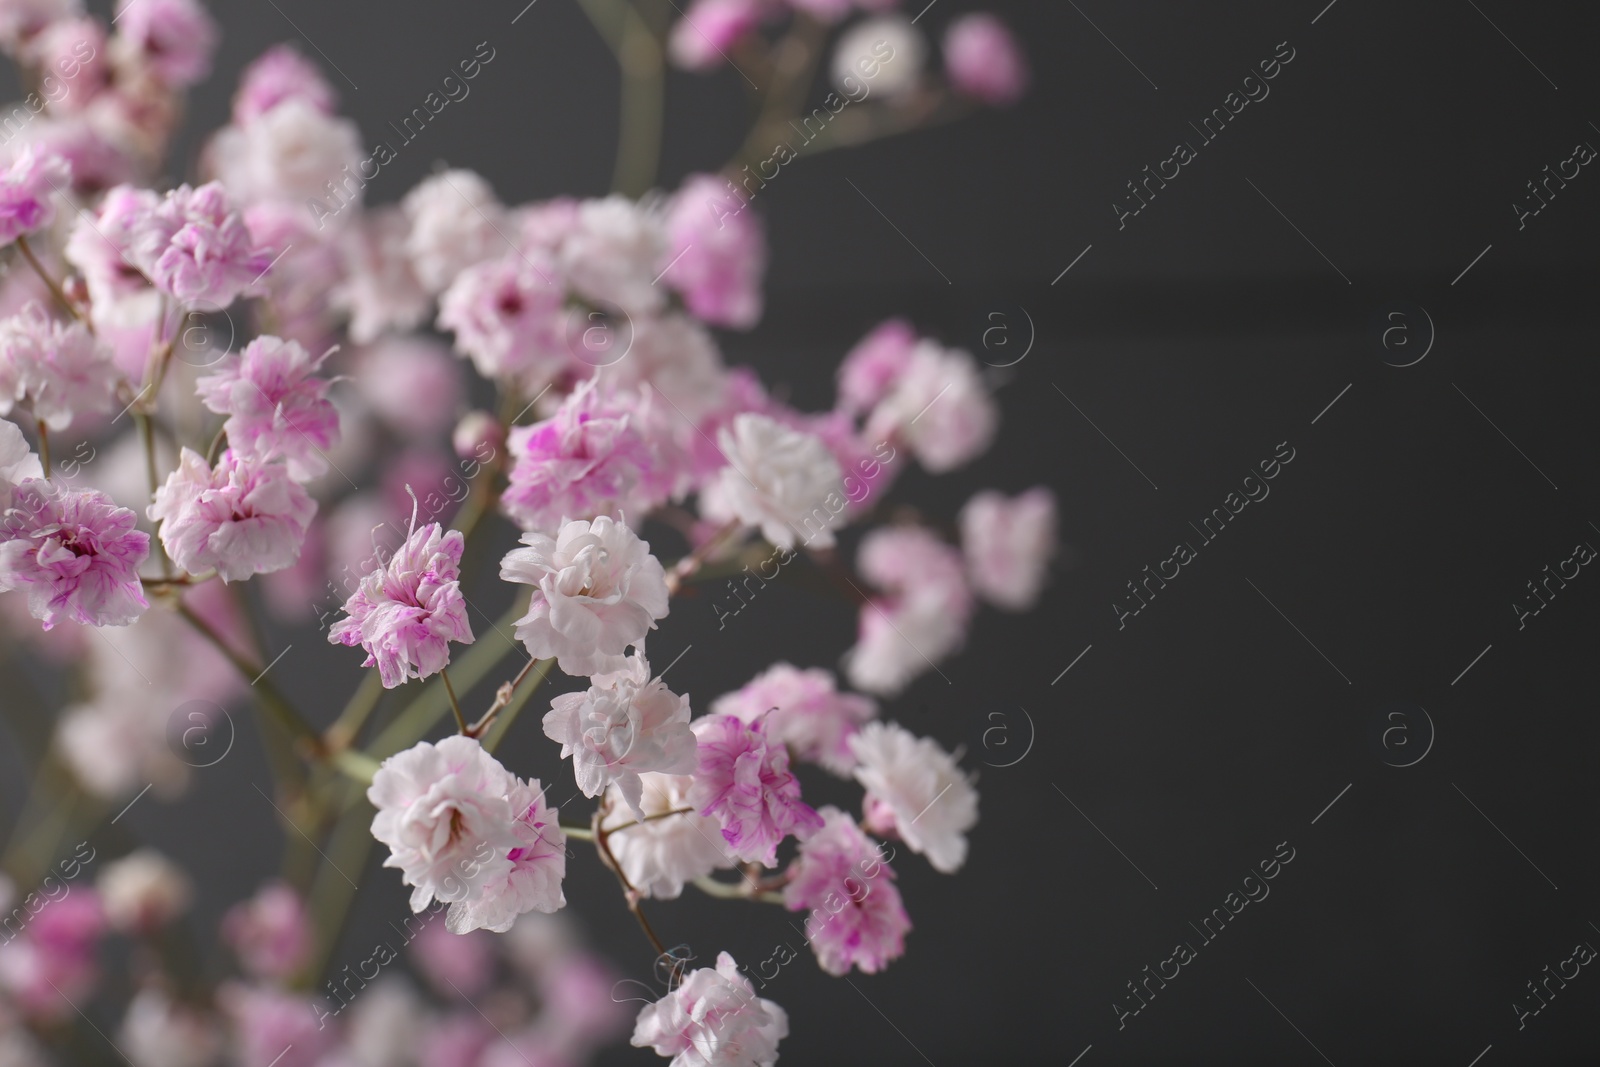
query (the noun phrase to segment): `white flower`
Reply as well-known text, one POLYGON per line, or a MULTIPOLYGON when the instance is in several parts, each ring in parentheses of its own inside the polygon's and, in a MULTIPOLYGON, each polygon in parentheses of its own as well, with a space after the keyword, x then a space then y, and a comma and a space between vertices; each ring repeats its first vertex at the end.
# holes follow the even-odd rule
POLYGON ((330 182, 340 198, 360 200, 362 180, 357 171, 362 157, 359 132, 354 122, 328 115, 305 99, 291 99, 271 109, 245 128, 227 126, 218 131, 208 154, 217 177, 238 201, 245 204, 278 199, 300 203, 309 199, 321 203, 328 213, 342 214, 340 201, 331 197, 326 185, 330 182))
POLYGON ((608 838, 608 846, 631 884, 644 896, 672 900, 681 894, 684 884, 717 869, 734 865, 722 838, 720 821, 689 810, 688 795, 694 781, 693 776, 647 772, 638 776, 642 783, 642 815, 650 821, 640 821, 618 803, 622 798, 616 782, 610 788, 616 799, 608 802, 609 813, 602 821, 602 828, 609 831, 626 826, 608 838), (651 818, 673 811, 684 811, 666 818, 651 818))
POLYGON ((902 15, 895 14, 867 19, 857 24, 841 35, 832 58, 831 71, 834 85, 849 98, 858 99, 864 85, 873 93, 888 96, 900 95, 917 86, 924 64, 927 50, 926 43, 919 30, 902 15))
POLYGON ((149 932, 162 927, 186 911, 193 899, 193 886, 180 868, 156 851, 145 848, 107 864, 98 877, 97 884, 107 920, 114 929, 126 932, 149 932))
POLYGON ((1028 610, 1037 600, 1046 579, 1048 562, 1056 547, 1056 513, 1054 496, 1047 488, 1038 487, 1010 499, 995 491, 979 492, 966 503, 959 516, 963 552, 972 586, 978 593, 998 607, 1016 611, 1028 610))
POLYGON ((558 823, 558 810, 543 803, 545 791, 536 778, 525 782, 513 779, 507 798, 514 818, 512 830, 519 843, 506 854, 511 868, 504 878, 487 882, 479 894, 453 903, 446 919, 447 927, 453 934, 464 934, 480 928, 501 934, 509 930, 520 915, 534 910, 551 914, 566 905, 562 885, 566 864, 566 839, 558 823))
POLYGON ((508 795, 515 780, 475 739, 452 735, 435 744, 424 741, 383 761, 366 795, 377 811, 372 824, 372 835, 392 851, 384 866, 400 868, 405 883, 415 887, 410 900, 413 912, 420 912, 435 898, 453 903, 479 896, 487 886, 503 883, 514 866, 507 853, 523 844, 513 825, 514 815, 508 795))
POLYGON ((923 340, 914 348, 910 364, 891 392, 872 412, 867 421, 867 439, 886 439, 892 435, 904 440, 921 464, 931 473, 945 473, 968 462, 990 446, 998 424, 998 409, 983 380, 975 360, 965 351, 943 348, 934 342, 923 340))
POLYGON ((670 1067, 770 1067, 778 1060, 777 1043, 789 1033, 786 1013, 774 1002, 757 997, 751 983, 739 970, 734 958, 722 951, 715 967, 692 970, 677 988, 640 1011, 631 1044, 636 1047, 651 1047, 662 1057, 672 1057, 670 1067))
POLYGON ((802 537, 806 544, 826 549, 834 544, 832 529, 839 523, 845 507, 842 473, 836 459, 818 436, 789 428, 767 416, 748 413, 737 416, 730 427, 719 431, 719 444, 730 465, 721 472, 717 488, 720 501, 740 520, 760 527, 763 535, 774 545, 788 550, 802 537))
MULTIPOLYGON (((173 1000, 169 994, 155 986, 149 986, 136 993, 129 1004, 118 1038, 119 1047, 137 1067, 209 1067, 217 1061, 222 1051, 222 1035, 216 1022, 192 1007, 173 1000)), ((0 1065, 13 1063, 0 1053, 0 1065)))
POLYGON ((631 199, 616 195, 583 202, 579 207, 576 226, 561 248, 561 264, 573 288, 587 299, 612 305, 631 315, 644 315, 659 309, 665 296, 663 289, 654 284, 666 237, 660 221, 631 199))
POLYGON ((573 757, 576 782, 586 796, 595 797, 610 783, 614 783, 636 818, 642 818, 640 772, 654 771, 675 774, 691 774, 697 766, 696 738, 689 726, 690 710, 688 697, 672 694, 659 678, 652 679, 648 662, 642 652, 635 652, 618 671, 594 676, 587 692, 557 695, 543 721, 545 735, 562 744, 562 758, 573 757))
POLYGON ((857 694, 837 691, 833 673, 820 668, 801 669, 780 661, 744 685, 741 689, 718 698, 711 706, 711 713, 734 716, 749 724, 765 719, 768 736, 788 746, 796 759, 818 763, 836 775, 848 776, 856 764, 848 743, 850 737, 877 713, 876 701, 857 694))
POLYGON ((507 239, 502 236, 505 212, 485 179, 469 170, 449 170, 425 179, 402 199, 402 209, 411 227, 405 246, 417 279, 429 294, 441 293, 463 270, 507 250, 507 239))
POLYGON ((872 722, 850 740, 859 763, 854 775, 867 792, 864 804, 866 828, 881 835, 897 833, 913 851, 926 854, 934 869, 952 874, 964 864, 967 851, 966 833, 978 820, 978 796, 970 778, 958 767, 954 758, 931 739, 919 738, 894 723, 872 722))
POLYGON ((528 614, 519 621, 515 632, 534 658, 556 658, 562 671, 579 677, 619 670, 626 665, 625 649, 641 640, 669 610, 664 569, 645 543, 625 525, 603 515, 591 521, 567 522, 555 538, 532 531, 520 538, 525 547, 511 550, 502 561, 501 580, 534 586, 528 614))
POLYGON ((39 459, 32 451, 20 429, 12 422, 0 420, 0 515, 12 506, 12 492, 19 483, 30 478, 43 478, 43 471, 39 459))
POLYGON ((846 671, 854 687, 889 697, 962 645, 974 606, 959 553, 928 530, 910 525, 877 528, 862 539, 857 558, 858 571, 870 584, 886 591, 860 607, 858 643, 845 654, 846 671))

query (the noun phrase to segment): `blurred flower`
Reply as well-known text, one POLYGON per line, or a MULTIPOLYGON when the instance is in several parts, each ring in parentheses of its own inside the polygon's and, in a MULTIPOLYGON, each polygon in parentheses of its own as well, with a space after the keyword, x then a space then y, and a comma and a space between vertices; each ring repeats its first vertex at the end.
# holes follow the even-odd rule
POLYGON ((963 865, 967 851, 966 833, 978 821, 978 796, 970 778, 959 769, 954 758, 930 738, 918 738, 895 723, 870 723, 851 742, 860 764, 854 774, 867 791, 864 815, 867 828, 878 834, 896 834, 915 852, 926 854, 932 866, 943 873, 953 873, 963 865))
POLYGON ((96 883, 102 900, 106 918, 112 928, 125 933, 153 934, 186 912, 194 898, 193 885, 181 869, 169 859, 153 849, 143 848, 108 864, 101 870, 96 883))
POLYGON ((997 16, 987 13, 973 13, 958 18, 948 26, 944 40, 944 56, 947 73, 952 84, 958 91, 994 106, 1008 106, 1017 102, 1025 94, 1030 77, 1027 61, 1015 37, 997 16))
POLYGON ((974 590, 998 607, 1014 611, 1026 611, 1036 603, 1046 580, 1049 561, 1056 548, 1056 512, 1054 496, 1048 488, 1037 487, 1010 499, 993 490, 976 494, 964 506, 959 517, 963 552, 974 590))
POLYGON ((298 893, 285 882, 273 882, 265 885, 251 898, 231 907, 222 921, 222 936, 236 952, 245 971, 254 977, 285 980, 310 960, 314 944, 314 931, 304 902, 298 893))

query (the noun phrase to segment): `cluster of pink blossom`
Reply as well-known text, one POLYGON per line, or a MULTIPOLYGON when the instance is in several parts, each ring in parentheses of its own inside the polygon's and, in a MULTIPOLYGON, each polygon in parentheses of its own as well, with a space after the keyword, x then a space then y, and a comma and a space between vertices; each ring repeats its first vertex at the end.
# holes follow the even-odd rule
MULTIPOLYGON (((243 71, 227 124, 208 139, 187 182, 156 184, 189 87, 208 77, 218 32, 198 0, 120 0, 109 28, 72 0, 0 0, 0 50, 43 79, 22 136, 0 154, 0 442, 0 595, 0 625, 13 643, 76 675, 54 730, 38 809, 64 825, 145 795, 171 800, 234 742, 227 703, 247 695, 260 706, 282 814, 327 867, 304 852, 221 922, 239 974, 214 991, 177 976, 176 927, 190 920, 197 887, 172 860, 142 848, 104 865, 91 886, 49 898, 0 955, 0 1062, 36 1064, 78 1002, 127 990, 118 1043, 134 1066, 474 1067, 581 1061, 620 1027, 608 972, 559 925, 571 842, 592 842, 658 952, 665 952, 640 907, 696 889, 806 912, 806 937, 823 971, 876 973, 904 954, 911 922, 889 861, 898 843, 946 874, 964 865, 979 798, 958 754, 879 717, 887 701, 963 646, 980 602, 1019 612, 1039 601, 1057 538, 1051 492, 978 492, 958 515, 959 545, 921 518, 871 525, 909 458, 933 476, 968 466, 997 439, 1000 409, 977 360, 892 318, 844 356, 831 409, 802 411, 748 368, 727 365, 714 331, 758 325, 768 253, 763 224, 716 174, 692 173, 674 191, 506 205, 475 171, 440 169, 389 206, 366 204, 362 137, 317 64, 287 45, 271 48, 243 71), (707 705, 669 688, 645 648, 691 586, 760 561, 803 559, 860 604, 859 635, 834 671, 778 660, 707 705), (347 899, 330 852, 375 840, 411 892, 405 934, 413 969, 445 1005, 502 991, 491 1018, 430 1003, 405 979, 379 972, 398 955, 390 944, 340 973, 329 962, 347 899), (564 824, 538 779, 520 777, 494 754, 536 686, 555 669, 581 681, 549 702, 541 723, 593 810, 564 824), (372 670, 331 725, 291 701, 278 639, 314 616, 344 662, 372 670), (858 811, 806 802, 818 771, 860 788, 858 811), (510 652, 524 659, 474 722, 461 709, 510 652), (114 938, 137 945, 128 982, 101 982, 101 947, 114 938), (479 588, 508 609, 498 622, 474 606, 479 588), (409 688, 407 709, 392 715, 387 691, 409 688), (453 712, 455 733, 431 734, 453 712)), ((1028 68, 1009 32, 991 15, 957 17, 945 37, 945 86, 920 71, 921 38, 891 0, 696 0, 658 49, 698 69, 789 21, 799 35, 844 22, 834 67, 868 46, 887 107, 917 92, 1009 105, 1025 92, 1028 68)), ((634 1021, 633 1042, 687 1067, 772 1064, 789 1019, 724 951, 713 966, 679 972, 634 1021)), ((29 871, 36 857, 6 853, 6 870, 29 871)), ((42 843, 57 826, 47 821, 17 839, 42 843)))

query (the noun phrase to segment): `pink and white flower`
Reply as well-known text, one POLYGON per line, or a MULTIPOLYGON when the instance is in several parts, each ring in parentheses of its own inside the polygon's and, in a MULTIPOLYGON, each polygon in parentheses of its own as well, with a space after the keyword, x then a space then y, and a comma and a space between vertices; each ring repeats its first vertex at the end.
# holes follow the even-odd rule
POLYGON ((958 551, 920 527, 887 527, 872 531, 863 539, 858 552, 858 570, 869 583, 885 591, 860 607, 858 642, 845 655, 846 672, 855 688, 890 697, 963 645, 974 606, 958 551))
POLYGON ((39 304, 30 301, 20 312, 0 321, 0 415, 9 415, 18 405, 26 405, 33 416, 57 432, 68 428, 78 416, 102 414, 112 410, 118 376, 109 348, 95 337, 83 323, 75 321, 64 323, 50 318, 39 304))
POLYGON ((287 979, 309 960, 314 946, 314 935, 309 914, 300 895, 286 883, 273 882, 264 886, 249 900, 233 906, 223 918, 222 937, 231 945, 245 971, 256 977, 272 979, 287 979))
POLYGON ((204 80, 210 72, 212 55, 218 42, 218 29, 203 5, 194 0, 120 0, 116 19, 120 42, 132 46, 163 82, 172 87, 184 88, 204 80))
POLYGON ((721 822, 692 811, 688 798, 695 779, 690 775, 644 772, 639 775, 643 792, 638 806, 646 821, 640 820, 623 806, 627 803, 615 781, 609 788, 601 828, 611 833, 607 844, 630 883, 645 897, 676 899, 686 883, 718 869, 734 866, 721 835, 721 822))
POLYGON ((810 911, 805 932, 823 970, 835 976, 846 974, 853 966, 865 973, 876 973, 904 953, 904 936, 912 928, 897 887, 893 883, 895 875, 883 858, 881 847, 865 835, 849 815, 832 806, 820 810, 825 826, 801 844, 783 892, 785 906, 792 911, 810 911))
POLYGON ((0 519, 0 525, 9 539, 0 544, 0 592, 27 588, 30 612, 48 630, 63 620, 94 626, 129 625, 148 608, 136 570, 148 555, 149 536, 136 529, 137 516, 94 489, 59 488, 40 480, 28 480, 14 490, 11 508, 0 519))
POLYGON ((411 228, 404 244, 415 275, 428 295, 440 294, 465 270, 507 250, 508 240, 503 234, 506 213, 487 181, 473 171, 457 169, 441 172, 422 181, 403 198, 401 208, 411 228))
POLYGON ((877 714, 877 703, 868 697, 837 691, 833 673, 820 668, 800 669, 782 661, 767 669, 735 692, 719 697, 711 706, 711 713, 734 716, 749 725, 764 718, 768 737, 787 746, 797 759, 820 764, 834 774, 848 776, 856 764, 848 739, 877 714))
POLYGON ((800 799, 800 784, 790 771, 788 753, 782 744, 768 738, 763 721, 749 725, 730 715, 709 715, 696 720, 692 725, 699 744, 699 765, 688 800, 702 815, 716 818, 722 824, 722 835, 737 859, 775 867, 777 845, 791 833, 802 840, 823 825, 820 816, 800 799))
POLYGON ((509 930, 520 915, 533 911, 553 913, 566 905, 562 884, 566 868, 566 838, 558 823, 558 810, 544 803, 544 790, 537 779, 523 781, 513 778, 506 794, 512 815, 511 832, 518 842, 504 854, 511 866, 503 878, 489 878, 478 893, 452 903, 447 918, 447 928, 456 936, 481 929, 501 934, 509 930))
POLYGON ((1056 548, 1056 512, 1054 495, 1045 487, 1036 487, 1010 499, 993 490, 978 493, 965 504, 959 516, 963 552, 973 589, 999 608, 1025 612, 1037 602, 1047 576, 1049 562, 1056 548))
POLYGON ((915 330, 906 319, 894 318, 881 323, 858 342, 845 357, 837 372, 839 403, 841 409, 851 414, 857 414, 871 409, 886 397, 909 366, 918 340, 915 330))
POLYGON ((707 323, 745 330, 755 325, 762 312, 762 282, 767 260, 765 237, 759 215, 743 211, 744 204, 730 189, 726 179, 706 174, 688 176, 671 201, 664 222, 667 241, 660 278, 681 294, 689 311, 707 323))
POLYGON ((43 471, 39 459, 32 451, 20 429, 12 422, 0 420, 0 517, 11 508, 16 487, 28 479, 43 479, 43 471))
POLYGON ((333 114, 336 104, 336 94, 317 66, 306 58, 291 44, 280 44, 270 48, 247 66, 240 76, 239 86, 233 100, 233 123, 244 127, 282 103, 292 100, 302 100, 326 114, 333 114))
POLYGON ((455 346, 485 377, 509 382, 530 395, 539 391, 572 362, 564 341, 564 291, 554 280, 560 273, 549 256, 536 250, 488 259, 461 270, 441 296, 437 327, 455 334, 455 346))
POLYGON ((185 184, 169 192, 135 231, 135 261, 155 286, 180 302, 223 308, 254 285, 273 262, 269 251, 256 247, 243 220, 219 182, 211 182, 194 189, 185 184))
POLYGON ((759 997, 730 954, 721 951, 715 967, 691 970, 677 988, 640 1011, 631 1043, 635 1047, 651 1047, 662 1057, 671 1057, 670 1067, 772 1067, 778 1058, 777 1045, 788 1033, 788 1016, 776 1003, 759 997))
POLYGON ((669 774, 691 774, 697 765, 696 737, 690 727, 689 697, 673 694, 658 677, 653 679, 647 659, 637 650, 620 670, 594 676, 587 692, 557 695, 543 721, 545 735, 562 744, 561 758, 572 757, 577 784, 586 796, 596 796, 613 783, 637 818, 642 818, 640 773, 653 771, 669 774))
POLYGON ((83 213, 74 225, 64 250, 65 258, 84 275, 96 320, 122 325, 146 324, 156 316, 158 295, 144 276, 138 246, 142 228, 160 204, 162 199, 152 191, 119 184, 106 192, 96 214, 83 213))
POLYGON ((346 267, 345 280, 330 293, 332 303, 350 313, 349 337, 358 344, 372 341, 388 329, 409 330, 422 323, 432 302, 413 270, 406 249, 411 226, 400 208, 390 205, 363 213, 342 228, 338 236, 346 267))
POLYGON ((664 290, 655 284, 666 239, 659 220, 638 203, 623 196, 614 195, 602 199, 585 201, 579 206, 576 225, 561 247, 560 262, 571 287, 588 300, 617 308, 631 316, 648 315, 664 305, 664 290))
POLYGON ((332 643, 363 647, 369 654, 363 666, 377 665, 384 688, 394 688, 413 678, 426 678, 443 669, 450 660, 449 642, 468 644, 474 640, 459 583, 459 567, 465 541, 460 531, 443 532, 436 522, 411 530, 405 541, 387 562, 382 562, 362 577, 359 588, 344 604, 345 617, 331 628, 327 639, 332 643))
POLYGON ((342 211, 345 201, 360 202, 363 182, 357 171, 363 158, 359 131, 352 121, 334 116, 311 99, 290 96, 242 126, 225 126, 218 131, 205 153, 212 172, 234 197, 246 204, 278 200, 293 202, 295 210, 322 219, 342 211), (339 198, 330 198, 327 188, 330 182, 339 198), (301 206, 312 201, 312 211, 301 206))
POLYGON ((214 374, 199 378, 195 387, 207 409, 228 417, 224 425, 230 447, 243 458, 265 461, 281 457, 288 461, 290 475, 305 481, 328 470, 326 454, 340 439, 340 413, 327 398, 328 381, 315 376, 330 352, 314 358, 297 342, 262 335, 251 342, 236 360, 229 360, 214 374))
POLYGON ((669 610, 665 571, 644 542, 625 525, 604 515, 593 520, 569 522, 553 537, 535 531, 522 535, 523 547, 511 550, 502 561, 501 580, 535 587, 527 614, 517 624, 515 634, 534 658, 556 658, 563 672, 581 677, 620 670, 627 665, 627 646, 638 644, 669 610))
POLYGON ((970 777, 958 767, 955 759, 930 738, 919 738, 895 723, 874 722, 865 727, 851 742, 859 762, 854 776, 866 790, 864 816, 867 828, 881 835, 898 835, 913 851, 924 854, 935 869, 947 874, 956 872, 965 862, 967 848, 966 834, 978 821, 978 795, 970 777))
POLYGON ((558 528, 564 520, 647 513, 669 498, 673 477, 662 461, 660 445, 647 440, 641 428, 648 428, 650 395, 632 395, 601 388, 596 378, 582 381, 550 419, 509 431, 508 447, 514 459, 508 475, 509 484, 501 499, 503 508, 523 529, 549 531, 558 528))
POLYGON ((730 465, 721 472, 716 488, 718 503, 741 521, 758 527, 771 544, 788 550, 802 538, 808 546, 826 548, 834 545, 833 528, 840 523, 845 504, 842 473, 835 457, 817 436, 785 426, 767 415, 748 413, 735 417, 731 426, 719 432, 719 444, 730 465))
POLYGON ((143 848, 106 864, 95 881, 110 928, 126 933, 151 934, 183 915, 194 901, 194 886, 185 873, 171 860, 153 849, 143 848))
POLYGON ((963 351, 945 348, 925 339, 914 348, 910 361, 887 396, 873 409, 866 424, 869 437, 902 439, 925 468, 932 473, 946 473, 974 459, 990 445, 998 425, 998 410, 971 355, 963 351))
POLYGON ((955 19, 946 30, 943 47, 946 71, 952 85, 959 92, 994 106, 1009 106, 1020 100, 1027 90, 1030 74, 1027 60, 1013 34, 997 16, 987 13, 972 13, 955 19))
POLYGON ((36 151, 31 145, 26 147, 0 176, 0 246, 10 245, 19 238, 49 226, 55 217, 54 192, 66 190, 71 178, 70 167, 57 155, 36 151))
POLYGON ((669 56, 677 67, 704 72, 728 60, 728 55, 738 43, 756 28, 765 10, 762 0, 694 0, 672 28, 668 41, 669 56))
POLYGON ((215 569, 224 581, 241 581, 292 566, 296 561, 317 505, 304 488, 290 478, 284 465, 242 459, 230 449, 223 452, 213 470, 198 453, 184 447, 177 467, 155 494, 146 516, 160 524, 160 542, 174 562, 192 575, 215 569))

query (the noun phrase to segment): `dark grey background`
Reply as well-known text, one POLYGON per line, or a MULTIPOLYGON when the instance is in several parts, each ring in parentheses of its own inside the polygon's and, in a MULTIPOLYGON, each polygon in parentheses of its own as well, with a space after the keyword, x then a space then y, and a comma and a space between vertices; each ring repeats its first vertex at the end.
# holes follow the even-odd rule
MULTIPOLYGON (((1066 547, 1048 601, 1026 617, 981 614, 966 653, 886 706, 885 714, 955 747, 981 772, 982 815, 966 870, 945 878, 911 855, 896 865, 916 930, 886 975, 829 979, 803 958, 765 991, 791 1013, 783 1063, 904 1063, 1096 1063, 1469 1064, 1595 1062, 1600 980, 1586 969, 1520 1032, 1511 1002, 1580 940, 1599 944, 1594 657, 1600 578, 1585 571, 1520 632, 1511 602, 1580 540, 1600 545, 1594 459, 1597 176, 1584 172, 1520 232, 1510 203, 1582 139, 1598 145, 1593 14, 1571 4, 1310 2, 1203 4, 995 0, 1031 49, 1036 86, 1019 108, 789 166, 757 202, 771 224, 770 314, 724 348, 814 408, 831 403, 831 373, 851 341, 891 312, 999 364, 1032 351, 998 378, 1006 421, 993 452, 953 477, 906 476, 898 497, 947 517, 978 487, 1055 489, 1066 547), (1284 40, 1297 58, 1148 208, 1119 231, 1109 205, 1284 40), (1284 440, 1296 460, 1124 630, 1111 605, 1284 440), (1120 1031, 1113 1005, 1179 941, 1282 841, 1297 851, 1271 888, 1120 1031), (1425 759, 1405 769, 1375 740, 1395 699, 1425 708, 1437 734, 1425 759), (1402 320, 1420 347, 1432 322, 1436 342, 1416 366, 1388 367, 1380 330, 1402 320)), ((617 90, 610 56, 571 0, 483 4, 252 2, 218 6, 227 33, 216 74, 193 103, 194 129, 221 121, 238 67, 274 40, 302 38, 360 88, 328 71, 368 136, 412 107, 481 40, 498 51, 466 101, 454 105, 367 190, 372 201, 394 200, 439 160, 482 171, 507 201, 603 193, 612 165, 617 90)), ((672 677, 700 706, 775 658, 831 666, 854 636, 851 608, 787 587, 766 593, 723 633, 705 599, 676 605, 651 658, 693 646, 672 677)), ((267 773, 250 736, 181 806, 141 805, 126 822, 205 872, 213 909, 275 870, 281 830, 247 783, 267 773)), ((663 184, 720 165, 744 133, 738 76, 671 77, 663 184)), ((651 909, 667 940, 758 961, 791 932, 779 910, 710 902, 693 895, 651 909)), ((631 974, 646 978, 651 957, 606 874, 580 850, 566 892, 600 944, 631 974)), ((340 963, 362 958, 384 923, 405 913, 399 878, 373 861, 340 963)), ((329 717, 351 685, 346 651, 314 647, 286 684, 329 717)), ((517 772, 568 779, 536 727, 537 700, 502 752, 517 772)), ((935 33, 971 4, 940 0, 919 23, 935 33)), ((654 1063, 653 1053, 622 1049, 608 1063, 654 1063)))

